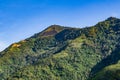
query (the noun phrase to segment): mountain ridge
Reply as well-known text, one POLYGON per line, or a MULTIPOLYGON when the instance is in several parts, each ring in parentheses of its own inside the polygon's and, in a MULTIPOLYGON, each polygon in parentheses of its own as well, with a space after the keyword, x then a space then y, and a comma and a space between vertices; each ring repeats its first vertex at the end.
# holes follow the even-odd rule
POLYGON ((93 77, 97 74, 99 75, 99 71, 103 69, 108 66, 113 64, 112 61, 114 61, 114 57, 116 57, 118 62, 119 61, 119 50, 115 53, 116 50, 119 45, 120 33, 120 19, 112 17, 110 17, 104 21, 100 22, 94 26, 83 28, 71 28, 58 25, 52 25, 47 28, 41 32, 36 34, 31 37, 11 45, 6 49, 4 51, 0 52, 0 73, 1 77, 0 79, 11 80, 20 80, 18 79, 25 80, 29 80, 33 79, 38 80, 69 80, 86 80, 93 77), (105 65, 104 62, 108 62, 110 60, 108 59, 112 59, 111 60, 108 65, 105 65), (101 67, 99 69, 98 65, 99 66, 101 67), (114 56, 114 55, 118 55, 118 56, 114 56), (103 62, 101 61, 104 60, 103 62))

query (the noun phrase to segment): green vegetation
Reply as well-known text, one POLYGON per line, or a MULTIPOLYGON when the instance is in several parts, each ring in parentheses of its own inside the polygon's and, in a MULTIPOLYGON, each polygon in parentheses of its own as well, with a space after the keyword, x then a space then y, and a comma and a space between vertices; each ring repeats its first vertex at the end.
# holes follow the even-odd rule
POLYGON ((15 43, 11 45, 6 49, 0 53, 0 80, 88 80, 86 79, 95 80, 119 80, 120 73, 119 72, 119 63, 118 65, 120 58, 120 50, 119 52, 120 46, 120 19, 119 19, 111 17, 106 20, 102 22, 100 22, 94 26, 78 29, 80 28, 71 28, 57 25, 53 25, 49 27, 43 31, 39 33, 38 33, 31 37, 17 43, 15 43), (115 76, 108 77, 106 76, 112 75, 117 75, 115 76), (112 64, 117 64, 115 65, 112 64))
POLYGON ((106 67, 101 71, 97 73, 94 77, 95 78, 90 79, 93 80, 109 80, 107 79, 112 80, 120 80, 120 64, 114 64, 116 65, 111 65, 107 67, 106 67))

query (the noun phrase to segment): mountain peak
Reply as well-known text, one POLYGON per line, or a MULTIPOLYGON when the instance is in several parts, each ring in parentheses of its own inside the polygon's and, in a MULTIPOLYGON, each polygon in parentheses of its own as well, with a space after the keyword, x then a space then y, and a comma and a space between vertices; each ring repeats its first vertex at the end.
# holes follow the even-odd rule
POLYGON ((57 25, 55 24, 50 26, 46 29, 54 29, 63 28, 63 26, 57 25))
POLYGON ((117 20, 119 18, 113 17, 112 16, 106 19, 108 21, 114 20, 117 20))
POLYGON ((43 37, 48 36, 53 36, 59 32, 64 29, 64 27, 59 25, 52 25, 50 26, 42 32, 42 36, 45 36, 43 37))

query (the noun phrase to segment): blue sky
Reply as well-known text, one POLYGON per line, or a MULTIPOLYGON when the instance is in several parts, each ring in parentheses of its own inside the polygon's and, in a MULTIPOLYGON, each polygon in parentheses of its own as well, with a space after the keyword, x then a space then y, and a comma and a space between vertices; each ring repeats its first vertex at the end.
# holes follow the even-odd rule
POLYGON ((79 27, 91 26, 96 24, 98 22, 104 20, 109 17, 112 16, 120 18, 120 0, 0 0, 0 50, 2 50, 12 43, 19 41, 31 36, 35 33, 37 33, 43 30, 50 25, 55 24, 66 26, 79 27))

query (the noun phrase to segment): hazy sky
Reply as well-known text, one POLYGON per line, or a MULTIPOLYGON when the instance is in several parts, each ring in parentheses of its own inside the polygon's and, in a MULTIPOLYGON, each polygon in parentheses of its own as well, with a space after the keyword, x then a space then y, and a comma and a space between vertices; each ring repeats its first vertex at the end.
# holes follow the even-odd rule
POLYGON ((50 25, 55 24, 67 26, 78 27, 92 26, 93 25, 100 21, 101 21, 111 16, 114 16, 120 18, 120 0, 0 0, 0 50, 2 50, 12 43, 15 42, 16 42, 31 36, 35 33, 37 33, 44 29, 50 25))

